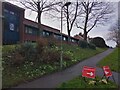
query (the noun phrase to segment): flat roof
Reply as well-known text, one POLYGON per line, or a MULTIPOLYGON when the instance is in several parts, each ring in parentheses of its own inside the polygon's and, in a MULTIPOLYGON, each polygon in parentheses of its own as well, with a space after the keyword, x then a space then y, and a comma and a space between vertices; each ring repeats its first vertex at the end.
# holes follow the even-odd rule
POLYGON ((23 10, 24 12, 25 9, 16 5, 12 4, 13 3, 7 2, 6 1, 1 3, 6 4, 8 5, 16 8, 20 10, 23 10))
MULTIPOLYGON (((38 28, 38 23, 34 21, 27 19, 24 18, 23 24, 37 28, 38 28)), ((44 30, 53 32, 58 33, 60 33, 60 30, 54 28, 43 24, 41 24, 41 26, 44 30)))

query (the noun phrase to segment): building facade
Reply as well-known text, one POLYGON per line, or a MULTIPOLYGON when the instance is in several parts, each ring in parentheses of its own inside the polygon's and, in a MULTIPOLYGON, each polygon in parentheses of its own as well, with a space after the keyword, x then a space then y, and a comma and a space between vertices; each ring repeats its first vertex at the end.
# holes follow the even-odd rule
POLYGON ((3 2, 2 6, 3 8, 2 12, 3 12, 4 19, 3 20, 3 39, 2 37, 3 41, 3 44, 14 44, 22 41, 22 35, 23 27, 24 13, 24 9, 18 7, 7 2, 3 2))
MULTIPOLYGON (((36 42, 40 37, 40 32, 38 28, 38 23, 24 18, 24 14, 25 10, 24 9, 12 4, 7 2, 3 2, 2 7, 2 11, 4 18, 2 24, 3 22, 2 36, 3 34, 2 38, 3 44, 14 44, 26 42, 36 42)), ((41 26, 42 32, 42 37, 48 37, 52 36, 57 39, 59 40, 61 39, 61 35, 60 30, 53 28, 49 26, 47 26, 42 24, 41 26)), ((70 42, 72 43, 76 43, 80 40, 79 39, 72 37, 70 37, 70 42)), ((66 34, 62 34, 62 40, 66 42, 68 42, 68 36, 66 34)))
POLYGON ((2 22, 3 18, 2 11, 2 1, 0 1, 0 45, 2 45, 2 22))

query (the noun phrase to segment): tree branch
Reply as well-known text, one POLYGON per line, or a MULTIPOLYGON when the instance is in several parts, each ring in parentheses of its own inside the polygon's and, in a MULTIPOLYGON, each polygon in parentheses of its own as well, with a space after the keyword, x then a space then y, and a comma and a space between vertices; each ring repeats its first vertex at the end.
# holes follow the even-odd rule
POLYGON ((75 13, 75 15, 70 27, 70 31, 71 31, 74 23, 76 19, 78 10, 78 1, 75 3, 77 3, 75 13))
POLYGON ((84 28, 80 26, 79 27, 77 23, 75 23, 78 29, 79 28, 83 30, 84 30, 84 28))

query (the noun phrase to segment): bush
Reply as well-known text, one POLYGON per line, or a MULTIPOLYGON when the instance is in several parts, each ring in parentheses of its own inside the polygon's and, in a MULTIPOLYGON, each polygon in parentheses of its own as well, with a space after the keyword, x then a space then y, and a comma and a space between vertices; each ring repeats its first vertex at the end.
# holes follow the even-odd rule
POLYGON ((65 54, 63 54, 63 60, 68 61, 70 61, 71 60, 70 56, 69 56, 65 54))
POLYGON ((43 53, 42 52, 42 57, 41 57, 43 62, 47 63, 51 63, 58 62, 60 59, 60 53, 57 51, 47 51, 43 53))
POLYGON ((13 66, 18 66, 24 63, 24 57, 18 52, 14 50, 15 51, 4 52, 2 57, 3 59, 3 65, 6 64, 4 65, 13 66))
POLYGON ((37 41, 37 43, 36 50, 37 48, 37 53, 40 54, 45 50, 43 49, 47 46, 48 42, 47 39, 42 38, 38 38, 40 39, 37 41))
POLYGON ((88 46, 88 45, 87 41, 81 40, 79 42, 79 46, 82 48, 87 48, 88 46))
MULTIPOLYGON (((42 52, 42 57, 41 57, 43 62, 46 63, 51 63, 51 64, 56 62, 60 62, 60 58, 61 52, 57 51, 49 50, 45 52, 43 54, 42 52)), ((68 56, 64 54, 63 55, 63 60, 68 61, 72 59, 68 56)))
POLYGON ((96 46, 94 44, 90 43, 86 42, 88 41, 80 40, 78 45, 82 48, 85 48, 96 49, 96 46))
POLYGON ((5 53, 15 50, 15 45, 4 45, 2 48, 2 52, 6 52, 5 53))
POLYGON ((50 37, 49 39, 48 37, 48 46, 52 48, 54 48, 57 44, 58 43, 56 39, 54 37, 50 37))
POLYGON ((25 44, 21 44, 21 45, 16 47, 16 52, 20 53, 25 59, 25 60, 29 61, 27 60, 31 61, 36 60, 36 53, 37 53, 35 48, 32 43, 23 43, 25 44))
POLYGON ((93 44, 89 43, 88 46, 90 49, 96 49, 96 46, 93 44))
POLYGON ((16 52, 14 54, 13 52, 11 59, 10 57, 11 63, 12 65, 17 66, 18 66, 24 63, 24 58, 20 53, 16 52))
POLYGON ((97 46, 95 47, 106 48, 107 48, 107 46, 104 39, 100 37, 96 37, 94 38, 89 42, 92 43, 95 45, 97 46))

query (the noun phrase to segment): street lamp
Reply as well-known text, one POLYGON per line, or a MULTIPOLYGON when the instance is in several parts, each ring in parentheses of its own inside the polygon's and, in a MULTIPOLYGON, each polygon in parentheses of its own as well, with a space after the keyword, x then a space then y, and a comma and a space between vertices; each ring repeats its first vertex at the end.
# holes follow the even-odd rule
POLYGON ((62 17, 63 19, 62 14, 62 10, 65 5, 67 8, 67 12, 68 10, 68 6, 72 3, 70 2, 66 2, 61 8, 61 50, 60 63, 60 68, 62 69, 63 64, 62 66, 63 62, 63 57, 62 44, 62 17))

